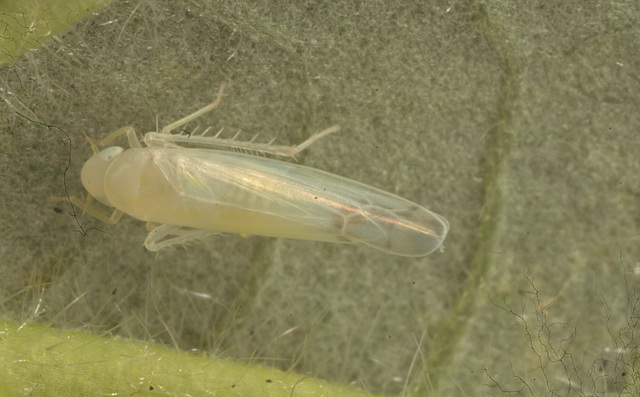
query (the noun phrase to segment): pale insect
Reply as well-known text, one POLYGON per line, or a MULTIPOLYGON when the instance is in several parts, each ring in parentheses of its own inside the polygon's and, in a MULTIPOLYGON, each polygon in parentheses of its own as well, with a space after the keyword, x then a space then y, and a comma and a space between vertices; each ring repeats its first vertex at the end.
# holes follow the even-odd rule
POLYGON ((157 226, 149 234, 145 241, 146 248, 152 251, 198 239, 220 232, 227 232, 343 243, 360 243, 388 253, 405 256, 424 256, 441 247, 450 226, 445 218, 405 199, 372 187, 316 169, 272 159, 238 152, 258 152, 277 156, 292 157, 319 139, 338 130, 339 126, 328 128, 296 146, 284 146, 238 141, 200 135, 170 134, 176 129, 218 106, 225 86, 224 82, 213 103, 165 127, 159 132, 147 132, 144 137, 145 148, 138 140, 132 127, 124 127, 112 133, 100 142, 92 142, 93 155, 82 167, 81 180, 90 196, 84 201, 73 198, 73 202, 89 213, 106 222, 117 223, 124 213, 157 226), (126 150, 116 145, 99 151, 96 144, 106 145, 125 134, 131 147, 126 150), (110 215, 90 204, 91 197, 114 210, 110 215), (236 151, 215 150, 211 147, 232 149, 236 151))

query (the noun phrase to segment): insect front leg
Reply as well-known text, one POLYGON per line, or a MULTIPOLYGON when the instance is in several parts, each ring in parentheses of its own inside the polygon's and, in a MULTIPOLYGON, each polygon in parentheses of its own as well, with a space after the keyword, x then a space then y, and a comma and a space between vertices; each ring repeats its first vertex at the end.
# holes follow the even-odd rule
MULTIPOLYGON (((194 229, 184 229, 183 227, 169 224, 163 224, 151 230, 151 231, 145 240, 144 245, 150 251, 156 251, 178 244, 184 244, 191 241, 205 238, 218 233, 217 231, 194 229), (164 239, 168 236, 176 236, 166 239, 164 239)), ((152 227, 150 223, 147 223, 147 228, 152 227)))
POLYGON ((128 143, 131 148, 141 148, 142 146, 136 135, 135 130, 130 126, 126 126, 112 132, 100 141, 96 140, 90 137, 83 132, 87 141, 91 144, 91 148, 94 154, 100 152, 99 146, 111 146, 121 135, 126 135, 128 143))
POLYGON ((101 146, 105 146, 110 145, 119 137, 125 134, 130 147, 135 148, 141 148, 142 146, 136 135, 135 130, 130 126, 126 126, 114 131, 97 143, 101 146))
POLYGON ((70 202, 82 209, 83 213, 85 212, 105 223, 112 224, 116 224, 120 220, 124 213, 118 209, 114 209, 111 213, 99 208, 92 204, 93 200, 92 196, 88 195, 87 194, 87 198, 83 200, 76 197, 69 197, 70 202))

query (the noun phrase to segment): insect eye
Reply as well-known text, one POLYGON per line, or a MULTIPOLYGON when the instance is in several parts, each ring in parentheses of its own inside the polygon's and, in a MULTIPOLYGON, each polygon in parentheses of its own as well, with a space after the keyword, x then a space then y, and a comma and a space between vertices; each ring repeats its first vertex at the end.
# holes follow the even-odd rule
POLYGON ((125 150, 121 147, 116 146, 112 147, 109 147, 99 152, 98 155, 101 160, 105 162, 109 162, 122 153, 125 150))

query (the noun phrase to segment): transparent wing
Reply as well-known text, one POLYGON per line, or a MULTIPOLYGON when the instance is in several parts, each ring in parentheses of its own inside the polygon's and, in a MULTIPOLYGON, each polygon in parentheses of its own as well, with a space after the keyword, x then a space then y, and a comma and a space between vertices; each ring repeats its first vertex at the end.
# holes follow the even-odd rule
POLYGON ((176 190, 192 199, 207 203, 234 207, 276 216, 336 234, 344 241, 357 242, 392 253, 410 256, 420 256, 425 255, 440 247, 449 229, 448 222, 443 217, 407 200, 367 185, 319 170, 294 164, 248 155, 213 150, 158 148, 150 148, 153 154, 154 163, 176 190))

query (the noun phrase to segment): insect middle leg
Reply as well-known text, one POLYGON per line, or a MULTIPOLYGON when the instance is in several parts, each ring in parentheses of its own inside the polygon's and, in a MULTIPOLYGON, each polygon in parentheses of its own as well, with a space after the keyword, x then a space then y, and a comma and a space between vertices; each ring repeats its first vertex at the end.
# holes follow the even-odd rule
MULTIPOLYGON (((150 251, 157 251, 164 248, 178 244, 183 244, 195 240, 202 239, 220 232, 210 230, 190 229, 184 229, 183 227, 169 224, 163 224, 151 230, 151 231, 145 240, 144 245, 150 251), (164 239, 168 236, 176 236, 166 239, 164 239)), ((147 223, 147 228, 152 227, 150 223, 147 223)))
POLYGON ((225 87, 226 87, 227 81, 224 81, 221 85, 218 92, 216 100, 212 103, 187 116, 184 117, 162 128, 161 133, 164 134, 170 134, 174 130, 186 124, 196 118, 218 107, 221 101, 223 92, 225 87))

